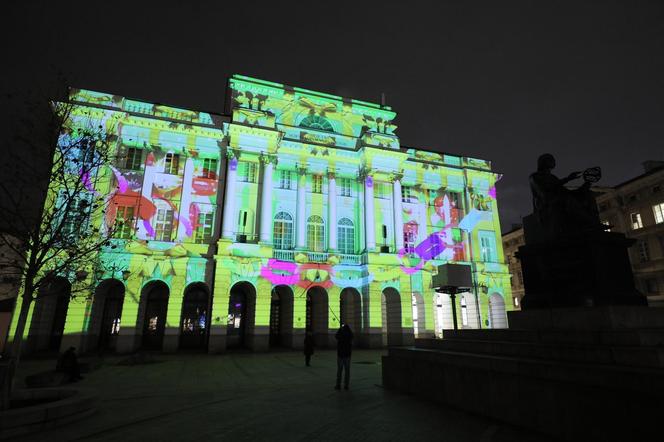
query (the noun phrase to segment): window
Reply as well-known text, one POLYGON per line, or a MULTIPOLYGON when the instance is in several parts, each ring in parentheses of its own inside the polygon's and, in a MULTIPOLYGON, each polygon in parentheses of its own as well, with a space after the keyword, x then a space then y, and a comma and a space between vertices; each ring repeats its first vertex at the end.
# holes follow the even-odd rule
POLYGON ((79 235, 83 226, 86 222, 88 206, 89 205, 87 201, 76 197, 69 197, 68 202, 66 195, 64 198, 62 210, 66 210, 68 205, 68 209, 64 215, 61 226, 60 234, 61 240, 72 240, 78 238, 79 235))
POLYGON ((324 251, 325 228, 323 219, 320 217, 315 215, 310 217, 309 218, 307 224, 307 244, 308 250, 316 252, 320 252, 324 251))
POLYGON ((217 159, 213 158, 204 158, 202 161, 202 169, 200 177, 210 179, 217 179, 217 159))
POLYGON ((208 213, 199 213, 193 239, 195 243, 206 243, 210 242, 212 236, 213 230, 214 212, 210 212, 208 213))
POLYGON ((633 203, 631 202, 636 202, 638 198, 638 195, 636 194, 631 194, 633 195, 629 195, 627 199, 628 199, 628 202, 633 203))
POLYGON ((412 188, 408 186, 402 186, 401 190, 402 196, 402 202, 410 203, 413 202, 417 202, 418 200, 416 196, 415 196, 412 188))
POLYGON ((639 261, 642 263, 646 262, 650 260, 649 252, 649 248, 648 244, 646 240, 639 240, 638 243, 637 248, 638 246, 638 251, 639 261))
POLYGON ((93 165, 95 154, 95 141, 89 137, 85 137, 80 140, 79 145, 79 160, 84 168, 89 168, 93 165))
POLYGON ((601 223, 605 226, 606 226, 604 230, 610 232, 611 230, 611 225, 609 221, 607 220, 601 220, 601 223))
POLYGON ((251 226, 250 227, 249 231, 252 232, 253 221, 252 218, 252 212, 245 210, 239 210, 238 215, 238 230, 240 234, 247 234, 247 226, 251 226))
POLYGON ((352 186, 353 180, 349 178, 341 178, 337 180, 338 186, 338 191, 341 196, 350 197, 352 196, 352 186))
POLYGON ((517 275, 518 281, 520 286, 523 286, 523 276, 522 271, 517 271, 517 275))
POLYGON ((142 149, 136 148, 128 148, 126 154, 124 168, 130 170, 140 170, 142 163, 142 149))
POLYGON ((338 224, 338 246, 340 253, 347 254, 355 254, 354 235, 354 227, 353 223, 350 219, 346 218, 342 218, 338 224))
POLYGON ((171 241, 173 226, 173 220, 174 214, 173 210, 164 208, 159 208, 156 213, 155 230, 155 240, 160 241, 171 241))
POLYGON ((496 262, 497 259, 496 254, 496 248, 495 237, 494 232, 488 231, 479 231, 480 246, 481 260, 485 262, 496 262))
POLYGON ((170 174, 177 175, 179 170, 179 154, 167 153, 165 158, 164 165, 164 173, 170 174))
POLYGON ((631 213, 631 216, 630 214, 631 219, 632 229, 634 230, 642 228, 643 226, 640 214, 638 213, 631 213))
POLYGON ((280 184, 280 188, 285 189, 291 189, 291 178, 292 176, 291 171, 283 170, 281 170, 280 173, 279 180, 280 184))
POLYGON ((256 183, 257 171, 257 163, 242 162, 238 176, 239 176, 239 181, 251 183, 256 183))
POLYGON ((134 206, 118 206, 116 212, 115 221, 115 225, 114 237, 121 239, 131 239, 134 231, 134 206))
POLYGON ((331 123, 326 119, 317 115, 308 116, 301 121, 299 125, 301 127, 305 127, 320 130, 333 132, 334 129, 331 123))
POLYGON ((513 299, 513 303, 515 307, 519 307, 519 298, 515 297, 513 299))
POLYGON ((653 210, 656 224, 659 224, 664 222, 664 203, 660 203, 653 206, 653 210))
POLYGON ((468 317, 467 306, 466 301, 464 296, 462 296, 460 302, 461 309, 462 325, 464 326, 468 326, 468 317))
POLYGON ((291 215, 285 212, 280 212, 275 215, 273 226, 273 234, 274 248, 284 250, 292 249, 293 245, 293 220, 291 215))
POLYGON ((411 229, 407 229, 409 230, 404 230, 404 248, 406 252, 410 254, 414 253, 417 236, 416 232, 411 229))
POLYGON ((312 193, 322 193, 323 191, 323 176, 321 175, 312 175, 312 193))
POLYGON ((657 185, 652 188, 652 193, 659 193, 661 190, 661 186, 659 185, 657 185))

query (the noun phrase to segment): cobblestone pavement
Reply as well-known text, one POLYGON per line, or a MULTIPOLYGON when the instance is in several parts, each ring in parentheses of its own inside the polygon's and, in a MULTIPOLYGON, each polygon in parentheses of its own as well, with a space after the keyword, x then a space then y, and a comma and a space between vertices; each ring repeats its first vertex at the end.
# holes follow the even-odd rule
MULTIPOLYGON (((118 365, 122 358, 116 356, 106 358, 102 367, 86 375, 84 380, 75 385, 78 389, 96 392, 100 399, 97 413, 88 418, 51 431, 33 435, 22 440, 47 441, 87 440, 102 441, 194 441, 209 440, 232 441, 307 441, 328 440, 351 441, 544 441, 546 437, 381 388, 380 358, 383 352, 375 350, 354 351, 351 368, 351 386, 349 391, 333 390, 336 370, 336 354, 332 351, 318 351, 313 358, 311 367, 305 367, 299 352, 240 353, 221 355, 185 354, 152 356, 156 362, 136 365, 118 365)), ((41 370, 53 361, 24 360, 21 370, 24 374, 41 370)))

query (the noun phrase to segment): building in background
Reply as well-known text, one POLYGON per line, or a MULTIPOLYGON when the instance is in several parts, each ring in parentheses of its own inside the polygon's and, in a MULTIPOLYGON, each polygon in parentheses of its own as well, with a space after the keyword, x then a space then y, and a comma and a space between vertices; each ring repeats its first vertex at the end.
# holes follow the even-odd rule
MULTIPOLYGON (((644 165, 644 173, 614 187, 593 187, 601 221, 609 226, 610 230, 623 233, 629 238, 633 238, 637 241, 628 251, 637 289, 646 295, 650 306, 664 306, 664 161, 646 161, 644 165)), ((523 284, 520 264, 514 255, 519 245, 524 243, 522 227, 506 233, 502 237, 506 263, 512 276, 512 293, 515 298, 523 296, 523 284)))
POLYGON ((106 195, 110 208, 100 228, 114 225, 116 238, 98 257, 99 265, 88 275, 96 293, 86 298, 69 297, 70 280, 60 281, 61 295, 35 302, 26 329, 26 351, 57 350, 72 345, 86 352, 106 348, 123 353, 146 348, 169 351, 190 347, 217 353, 238 346, 261 351, 271 346, 301 347, 305 330, 313 331, 318 346, 330 345, 341 322, 350 324, 362 346, 373 347, 411 343, 414 336, 431 336, 452 325, 450 296, 433 293, 431 276, 439 264, 450 262, 471 267, 474 286, 456 298, 462 328, 506 328, 506 309, 512 309, 511 278, 504 262, 495 191, 496 176, 489 161, 404 147, 395 133, 395 112, 389 107, 235 75, 229 81, 227 116, 170 107, 87 90, 72 90, 73 125, 92 118, 117 137, 117 160, 89 178, 96 192, 106 195))
POLYGON ((520 310, 521 302, 524 295, 524 290, 523 277, 520 260, 517 257, 518 248, 525 244, 525 240, 523 228, 520 224, 514 224, 511 230, 503 234, 502 239, 505 263, 508 265, 508 270, 511 275, 511 281, 513 304, 515 310, 520 310))
POLYGON ((637 289, 646 295, 650 305, 664 305, 664 161, 648 161, 644 163, 644 173, 612 188, 602 188, 596 199, 601 221, 610 226, 611 231, 621 232, 636 240, 629 253, 637 289))

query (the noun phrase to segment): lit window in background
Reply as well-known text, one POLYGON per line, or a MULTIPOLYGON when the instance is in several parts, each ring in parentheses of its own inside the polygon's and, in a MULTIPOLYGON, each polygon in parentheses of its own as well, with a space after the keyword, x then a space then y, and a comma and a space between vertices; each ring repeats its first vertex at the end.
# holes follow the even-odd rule
POLYGON ((631 217, 631 221, 632 229, 634 230, 642 228, 643 226, 640 214, 638 213, 633 213, 629 216, 631 217))
POLYGON ((664 222, 664 203, 660 203, 653 206, 653 211, 655 219, 655 223, 659 224, 664 222))

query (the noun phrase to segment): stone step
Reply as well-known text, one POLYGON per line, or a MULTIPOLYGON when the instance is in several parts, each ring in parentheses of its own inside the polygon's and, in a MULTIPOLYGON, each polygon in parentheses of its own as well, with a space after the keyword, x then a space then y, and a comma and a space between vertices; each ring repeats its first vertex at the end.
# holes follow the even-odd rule
POLYGON ((433 349, 437 350, 478 354, 541 359, 545 360, 625 366, 660 368, 664 368, 664 348, 660 346, 624 346, 564 344, 554 343, 502 341, 491 340, 448 339, 418 339, 415 343, 417 348, 433 349))
POLYGON ((602 307, 540 309, 508 312, 508 320, 511 328, 520 329, 554 329, 577 330, 623 329, 656 328, 664 329, 664 308, 660 307, 634 306, 608 306, 602 307))
POLYGON ((596 363, 588 363, 569 361, 560 361, 527 357, 520 357, 446 350, 405 347, 389 347, 387 358, 405 358, 413 360, 420 359, 426 360, 440 366, 451 365, 462 367, 466 370, 486 370, 501 373, 509 373, 519 376, 524 376, 597 386, 602 388, 637 391, 651 395, 655 395, 664 398, 664 370, 660 368, 627 366, 596 363))
POLYGON ((531 342, 563 344, 612 345, 625 346, 629 345, 636 346, 664 346, 664 330, 657 328, 646 328, 636 329, 603 330, 563 330, 553 329, 535 330, 513 329, 477 329, 443 330, 443 339, 474 340, 518 342, 531 342))

